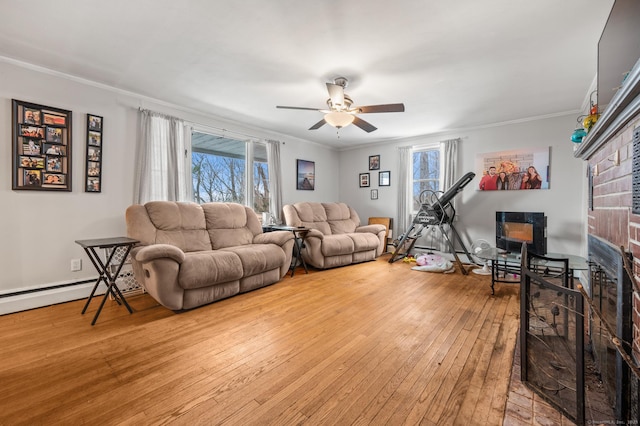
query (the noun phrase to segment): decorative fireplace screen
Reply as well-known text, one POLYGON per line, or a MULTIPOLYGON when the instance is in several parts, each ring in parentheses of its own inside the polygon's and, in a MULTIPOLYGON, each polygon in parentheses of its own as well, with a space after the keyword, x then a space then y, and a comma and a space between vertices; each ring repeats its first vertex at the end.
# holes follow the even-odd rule
POLYGON ((629 366, 623 358, 623 354, 631 355, 631 342, 633 337, 632 322, 632 285, 629 277, 624 270, 624 262, 620 251, 602 240, 590 235, 589 239, 590 279, 590 297, 594 308, 590 316, 590 329, 589 334, 591 347, 597 368, 600 373, 608 399, 615 412, 616 420, 621 422, 638 421, 638 379, 631 372, 629 366), (622 353, 613 343, 612 333, 620 343, 622 353))
MULTIPOLYGON (((567 263, 562 264, 557 268, 551 266, 532 269, 528 267, 526 247, 523 247, 522 255, 521 288, 521 323, 520 334, 521 356, 521 377, 523 382, 569 418, 578 424, 584 424, 585 418, 584 355, 584 332, 583 297, 580 292, 567 287, 567 263)), ((537 265, 543 264, 538 261, 537 265)))

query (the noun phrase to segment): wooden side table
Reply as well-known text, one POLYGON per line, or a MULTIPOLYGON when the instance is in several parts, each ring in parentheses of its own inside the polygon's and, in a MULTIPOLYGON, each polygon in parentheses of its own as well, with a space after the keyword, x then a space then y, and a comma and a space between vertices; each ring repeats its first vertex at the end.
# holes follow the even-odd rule
POLYGON ((74 241, 84 249, 99 275, 99 276, 81 313, 84 315, 100 283, 103 282, 107 285, 107 289, 91 324, 93 326, 96 322, 106 301, 110 293, 117 303, 126 307, 130 314, 133 312, 123 295, 116 284, 116 280, 132 247, 138 243, 138 240, 125 237, 79 240, 74 241), (104 263, 97 253, 96 249, 110 249, 110 253, 107 258, 104 263), (125 251, 123 256, 114 258, 114 254, 122 247, 125 251))

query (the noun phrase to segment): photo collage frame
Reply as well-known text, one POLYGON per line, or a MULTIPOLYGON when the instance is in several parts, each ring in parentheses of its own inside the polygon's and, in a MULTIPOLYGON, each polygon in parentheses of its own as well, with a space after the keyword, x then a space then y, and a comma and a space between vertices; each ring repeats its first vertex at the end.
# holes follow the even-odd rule
POLYGON ((102 168, 103 130, 104 122, 103 117, 91 114, 87 114, 87 132, 86 143, 85 192, 96 193, 100 193, 102 189, 102 168))
POLYGON ((13 146, 13 165, 12 190, 19 190, 71 191, 71 153, 72 141, 71 134, 72 118, 71 111, 12 99, 13 146))

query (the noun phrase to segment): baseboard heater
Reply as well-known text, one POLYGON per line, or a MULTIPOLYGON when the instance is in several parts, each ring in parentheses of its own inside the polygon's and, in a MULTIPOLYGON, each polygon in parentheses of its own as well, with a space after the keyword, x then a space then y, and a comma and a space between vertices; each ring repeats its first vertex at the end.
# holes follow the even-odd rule
POLYGON ((81 285, 89 283, 95 283, 96 279, 91 279, 68 283, 43 287, 29 289, 17 291, 9 293, 0 294, 0 299, 4 298, 20 296, 22 295, 36 293, 53 290, 70 287, 81 285))

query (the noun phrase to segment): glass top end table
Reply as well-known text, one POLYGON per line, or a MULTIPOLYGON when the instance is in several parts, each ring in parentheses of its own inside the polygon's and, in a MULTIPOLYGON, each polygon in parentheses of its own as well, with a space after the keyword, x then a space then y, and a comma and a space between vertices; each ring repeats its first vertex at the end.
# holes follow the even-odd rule
MULTIPOLYGON (((492 294, 495 294, 494 287, 496 282, 505 283, 520 283, 519 278, 508 278, 509 273, 515 276, 521 275, 521 257, 520 253, 507 252, 501 249, 491 247, 476 252, 475 256, 486 261, 491 261, 492 279, 491 286, 492 294)), ((543 256, 549 258, 564 259, 568 259, 569 265, 569 275, 571 278, 571 285, 573 288, 573 273, 577 270, 588 270, 588 263, 586 259, 580 256, 563 253, 547 253, 543 256)), ((561 263, 556 263, 542 259, 535 259, 536 265, 540 266, 559 267, 561 263)))

